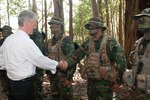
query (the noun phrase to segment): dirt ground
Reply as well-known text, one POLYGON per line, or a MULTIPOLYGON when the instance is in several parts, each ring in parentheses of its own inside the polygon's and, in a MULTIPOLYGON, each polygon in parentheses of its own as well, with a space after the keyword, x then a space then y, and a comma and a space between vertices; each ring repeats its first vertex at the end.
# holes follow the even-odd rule
MULTIPOLYGON (((75 100, 88 100, 87 97, 87 82, 81 78, 81 77, 78 70, 79 70, 78 66, 77 69, 75 73, 73 78, 74 82, 72 83, 74 91, 74 96, 75 100)), ((131 88, 126 87, 128 86, 122 85, 120 87, 115 90, 116 92, 116 93, 114 92, 114 95, 119 94, 118 97, 118 98, 122 98, 120 99, 112 99, 114 100, 150 100, 150 94, 149 96, 145 98, 143 91, 142 93, 137 90, 134 94, 134 99, 133 99, 133 95, 130 94, 133 93, 131 88)), ((46 74, 44 75, 43 84, 44 100, 48 100, 48 97, 50 93, 50 83, 47 78, 47 75, 46 74)), ((0 84, 0 100, 7 100, 7 96, 2 92, 1 83, 0 84)))
MULTIPOLYGON (((75 100, 87 100, 87 97, 86 92, 87 92, 86 88, 87 84, 85 80, 82 79, 78 71, 79 70, 78 67, 75 73, 73 78, 74 82, 71 84, 73 84, 74 94, 75 100)), ((44 76, 43 83, 43 90, 45 98, 45 100, 48 100, 48 95, 50 92, 50 83, 47 78, 47 77, 46 73, 44 76)), ((0 100, 7 100, 7 96, 2 92, 2 88, 0 86, 0 100)))
MULTIPOLYGON (((86 92, 87 94, 86 86, 87 88, 87 82, 81 78, 80 74, 78 70, 80 69, 78 67, 75 73, 73 78, 74 82, 72 83, 74 91, 74 94, 75 100, 88 100, 87 97, 86 92)), ((50 94, 50 84, 48 80, 47 81, 47 77, 48 76, 44 75, 44 79, 43 86, 44 89, 42 90, 44 90, 45 100, 49 100, 47 99, 48 97, 49 92, 50 94)))

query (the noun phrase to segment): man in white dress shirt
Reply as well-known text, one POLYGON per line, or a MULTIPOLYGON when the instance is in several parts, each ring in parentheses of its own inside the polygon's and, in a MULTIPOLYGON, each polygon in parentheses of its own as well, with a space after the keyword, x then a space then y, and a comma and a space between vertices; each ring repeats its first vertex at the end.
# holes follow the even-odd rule
POLYGON ((18 17, 18 21, 19 29, 13 34, 6 39, 0 49, 0 63, 1 69, 6 69, 8 78, 9 78, 10 88, 12 99, 10 100, 35 100, 34 93, 34 82, 33 77, 36 73, 35 72, 36 66, 43 69, 50 70, 53 74, 56 72, 56 68, 61 68, 62 70, 66 70, 67 68, 68 67, 63 67, 64 62, 63 61, 59 62, 50 59, 42 54, 40 50, 36 45, 30 38, 29 35, 31 35, 33 33, 33 29, 34 29, 37 23, 37 15, 31 11, 27 10, 25 10, 21 12, 18 17))

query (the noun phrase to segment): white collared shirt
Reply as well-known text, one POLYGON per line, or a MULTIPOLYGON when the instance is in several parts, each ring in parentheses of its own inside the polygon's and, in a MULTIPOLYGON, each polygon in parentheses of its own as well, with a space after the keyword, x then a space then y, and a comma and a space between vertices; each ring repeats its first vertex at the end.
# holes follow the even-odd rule
POLYGON ((11 35, 7 38, 6 39, 0 49, 0 65, 2 68, 0 69, 6 69, 7 71, 7 76, 12 80, 20 80, 31 76, 35 74, 35 71, 37 65, 40 68, 49 70, 54 74, 56 71, 56 67, 58 64, 58 62, 54 60, 49 59, 49 58, 44 56, 40 50, 33 41, 34 40, 31 40, 27 33, 19 29, 18 28, 17 32, 11 35))

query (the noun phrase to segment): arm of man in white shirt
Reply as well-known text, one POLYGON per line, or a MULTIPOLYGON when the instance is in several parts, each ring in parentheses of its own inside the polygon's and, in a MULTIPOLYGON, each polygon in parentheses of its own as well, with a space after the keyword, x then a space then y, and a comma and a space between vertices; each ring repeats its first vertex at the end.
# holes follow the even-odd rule
POLYGON ((30 61, 35 65, 40 68, 44 69, 49 70, 54 74, 56 73, 56 68, 61 68, 62 70, 66 70, 67 68, 68 67, 64 67, 64 62, 58 62, 54 60, 49 59, 48 57, 44 56, 40 50, 35 44, 34 42, 31 42, 31 44, 28 44, 27 54, 28 56, 29 61, 30 61))

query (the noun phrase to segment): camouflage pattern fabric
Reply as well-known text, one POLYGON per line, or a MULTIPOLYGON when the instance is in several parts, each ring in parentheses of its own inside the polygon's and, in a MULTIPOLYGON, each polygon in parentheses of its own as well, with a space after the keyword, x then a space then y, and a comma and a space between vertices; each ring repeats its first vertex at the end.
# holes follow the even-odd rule
MULTIPOLYGON (((73 95, 72 80, 73 82, 72 78, 74 73, 76 69, 76 68, 77 67, 73 66, 71 67, 65 71, 58 70, 56 74, 53 74, 49 71, 47 71, 47 73, 49 77, 51 88, 51 92, 49 96, 49 100, 73 100, 73 95)), ((60 45, 61 50, 64 56, 66 57, 70 55, 74 52, 75 52, 75 47, 73 41, 71 41, 69 37, 67 37, 63 39, 60 45)), ((57 38, 53 37, 52 40, 52 46, 55 46, 56 44, 59 40, 57 38)), ((51 55, 51 52, 49 52, 49 55, 51 55)), ((56 59, 59 60, 63 60, 61 59, 56 59)))
MULTIPOLYGON (((43 81, 44 70, 37 67, 36 69, 35 82, 35 92, 36 100, 43 100, 43 89, 42 85, 43 81)), ((46 51, 44 39, 43 34, 41 33, 36 29, 34 29, 33 33, 31 37, 31 38, 39 48, 44 55, 48 54, 46 52, 46 51)))
POLYGON ((101 18, 95 17, 91 18, 90 18, 88 22, 87 21, 87 25, 86 23, 84 27, 89 30, 92 29, 96 29, 101 28, 103 32, 104 31, 107 29, 104 25, 101 18))
MULTIPOLYGON (((8 96, 8 99, 10 97, 10 93, 9 90, 10 92, 9 87, 9 83, 7 75, 6 70, 0 70, 0 89, 1 87, 3 91, 2 92, 8 96)), ((2 30, 2 37, 4 38, 1 38, 0 43, 0 47, 2 45, 4 41, 8 36, 12 34, 12 28, 10 26, 6 25, 3 26, 1 32, 2 30)))
POLYGON ((52 17, 50 21, 48 23, 49 25, 54 24, 58 24, 63 25, 63 23, 61 19, 57 17, 52 17))
POLYGON ((39 48, 44 55, 47 56, 48 54, 48 52, 46 50, 45 35, 45 33, 44 32, 40 32, 36 29, 34 29, 33 31, 33 35, 32 33, 31 38, 39 48))
POLYGON ((150 100, 150 96, 149 91, 146 91, 149 89, 148 84, 149 86, 148 79, 147 77, 144 81, 143 79, 141 80, 139 76, 143 75, 146 76, 150 75, 149 68, 149 51, 150 53, 149 48, 150 38, 145 39, 150 32, 150 8, 146 8, 139 14, 138 14, 133 17, 136 22, 138 22, 138 31, 141 31, 141 33, 144 33, 144 36, 137 40, 134 45, 135 46, 134 51, 130 52, 133 53, 133 61, 135 61, 131 63, 133 63, 133 69, 132 69, 134 73, 134 75, 132 79, 133 79, 133 85, 135 86, 132 86, 132 91, 130 91, 130 92, 132 99, 133 100, 150 100), (144 89, 140 88, 143 87, 144 87, 144 89), (145 62, 146 61, 148 62, 145 62))
MULTIPOLYGON (((112 88, 113 83, 105 80, 97 80, 93 79, 89 79, 87 80, 88 84, 88 96, 89 100, 112 100, 112 91, 111 86, 112 88)), ((120 77, 119 81, 122 81, 122 75, 125 69, 126 65, 126 60, 124 54, 123 56, 123 51, 122 49, 116 40, 112 38, 108 38, 106 45, 106 49, 108 57, 110 60, 110 62, 114 63, 114 62, 118 65, 118 69, 120 77)), ((77 50, 73 55, 69 56, 69 58, 67 60, 69 66, 72 66, 80 62, 84 57, 89 55, 90 53, 88 49, 89 47, 88 48, 89 41, 89 37, 85 42, 84 41, 79 49, 77 49, 77 50)), ((100 36, 99 40, 95 42, 95 49, 97 53, 98 51, 103 38, 103 34, 102 36, 100 36)))
POLYGON ((135 44, 137 52, 137 53, 134 54, 134 57, 138 57, 139 58, 138 61, 134 59, 135 62, 134 63, 136 62, 140 64, 136 65, 138 66, 133 66, 133 68, 132 70, 135 70, 137 73, 136 72, 137 76, 136 74, 137 77, 135 77, 135 82, 133 88, 132 86, 132 91, 130 91, 130 95, 132 98, 132 100, 148 100, 150 99, 150 95, 148 90, 146 90, 150 88, 148 86, 149 84, 147 79, 148 79, 147 77, 146 82, 142 79, 140 83, 138 81, 140 80, 138 80, 138 76, 143 74, 143 75, 147 76, 150 75, 149 69, 149 65, 143 62, 146 61, 150 61, 146 59, 149 59, 149 56, 146 56, 144 61, 140 60, 144 57, 144 54, 148 54, 144 52, 146 52, 150 42, 150 40, 147 40, 142 37, 141 38, 137 40, 135 44), (142 87, 144 87, 144 89, 140 88, 142 89, 139 88, 142 87), (137 67, 137 70, 134 69, 136 67, 137 67), (141 86, 139 87, 137 86, 141 86), (143 85, 140 85, 141 84, 143 85))

